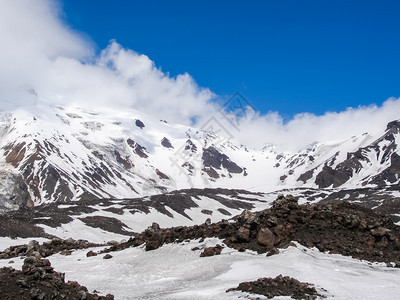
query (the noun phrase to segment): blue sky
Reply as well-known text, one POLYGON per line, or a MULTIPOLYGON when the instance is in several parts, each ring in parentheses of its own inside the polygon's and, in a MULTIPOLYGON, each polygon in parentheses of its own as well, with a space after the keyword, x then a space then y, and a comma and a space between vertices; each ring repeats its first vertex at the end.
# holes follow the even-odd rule
POLYGON ((279 111, 281 115, 289 117, 301 112, 323 113, 327 111, 341 111, 351 106, 379 104, 391 96, 400 97, 400 24, 399 19, 400 5, 398 1, 223 1, 130 1, 118 0, 110 1, 98 0, 94 1, 64 0, 62 4, 66 22, 73 28, 86 34, 101 51, 112 38, 125 47, 147 55, 165 72, 169 72, 172 76, 187 72, 203 87, 207 87, 217 94, 225 97, 239 90, 260 112, 279 111))
MULTIPOLYGON (((20 0, 16 1, 0 1, 0 34, 2 41, 0 52, 0 110, 11 110, 21 106, 29 108, 42 105, 77 106, 90 109, 96 107, 118 114, 130 110, 175 124, 194 126, 200 128, 212 118, 220 118, 220 107, 211 102, 212 96, 210 90, 223 99, 239 90, 260 114, 248 114, 243 118, 236 119, 236 128, 226 119, 222 118, 236 142, 258 148, 270 143, 285 149, 302 149, 311 143, 345 139, 368 132, 375 135, 386 128, 387 123, 400 118, 399 72, 399 26, 397 21, 398 5, 393 2, 339 2, 315 1, 317 5, 307 1, 219 2, 140 2, 130 1, 20 0)), ((228 112, 236 111, 236 105, 231 105, 228 112)))

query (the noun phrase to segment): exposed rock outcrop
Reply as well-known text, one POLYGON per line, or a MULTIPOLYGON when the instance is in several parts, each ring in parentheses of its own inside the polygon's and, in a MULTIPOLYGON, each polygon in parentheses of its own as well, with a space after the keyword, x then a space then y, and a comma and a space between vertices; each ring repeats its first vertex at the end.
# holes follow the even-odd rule
POLYGON ((0 291, 2 299, 30 299, 47 300, 54 299, 58 300, 65 299, 107 300, 115 299, 113 295, 101 296, 95 294, 89 293, 87 288, 76 282, 65 282, 63 273, 55 272, 48 259, 41 259, 34 256, 29 256, 24 261, 21 272, 12 268, 6 267, 0 269, 0 291))
POLYGON ((103 252, 117 251, 128 247, 141 245, 146 243, 146 250, 152 250, 161 246, 166 243, 181 242, 188 239, 203 239, 209 237, 218 237, 229 247, 242 251, 249 249, 261 253, 278 254, 277 248, 285 248, 291 245, 294 240, 307 247, 317 247, 320 251, 340 254, 366 260, 393 263, 400 268, 400 230, 388 216, 378 214, 366 208, 344 202, 337 203, 311 204, 298 205, 297 200, 290 196, 279 196, 270 209, 255 213, 246 210, 240 215, 235 218, 235 222, 222 221, 208 225, 197 225, 189 227, 179 227, 156 230, 148 229, 125 243, 114 245, 103 252))
POLYGON ((318 293, 316 289, 310 284, 301 282, 291 277, 279 275, 275 278, 261 278, 255 281, 250 282, 246 282, 240 283, 238 287, 229 289, 226 292, 237 291, 247 292, 252 294, 263 295, 269 298, 273 298, 279 296, 289 296, 294 299, 308 299, 306 300, 316 299, 320 297, 325 298, 322 294, 318 293))

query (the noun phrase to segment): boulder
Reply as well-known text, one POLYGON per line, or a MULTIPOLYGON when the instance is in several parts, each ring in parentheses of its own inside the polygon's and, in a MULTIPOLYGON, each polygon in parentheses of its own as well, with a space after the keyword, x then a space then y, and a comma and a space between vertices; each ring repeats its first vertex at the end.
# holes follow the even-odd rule
POLYGON ((275 236, 271 230, 265 227, 260 229, 257 235, 257 242, 262 245, 268 248, 273 248, 275 243, 275 236))

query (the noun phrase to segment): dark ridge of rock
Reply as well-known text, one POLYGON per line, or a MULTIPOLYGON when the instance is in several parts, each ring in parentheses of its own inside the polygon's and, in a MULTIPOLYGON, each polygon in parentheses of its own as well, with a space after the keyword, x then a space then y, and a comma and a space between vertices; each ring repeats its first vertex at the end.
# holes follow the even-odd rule
POLYGON ((106 231, 120 234, 125 235, 133 235, 133 232, 125 230, 126 225, 119 220, 115 218, 108 217, 102 216, 88 216, 84 218, 78 218, 82 221, 88 226, 95 228, 100 228, 106 231))
POLYGON ((240 291, 258 295, 263 295, 269 298, 273 298, 279 296, 289 296, 294 299, 304 299, 308 300, 322 298, 327 298, 316 291, 312 284, 301 282, 291 277, 280 275, 274 278, 260 278, 256 281, 240 283, 238 287, 229 289, 225 292, 240 291))
POLYGON ((91 243, 85 240, 77 240, 69 239, 65 240, 54 238, 47 242, 40 244, 37 241, 33 240, 28 244, 19 245, 10 247, 0 252, 0 259, 7 259, 19 256, 29 256, 46 257, 60 252, 65 251, 80 249, 87 249, 85 248, 100 246, 99 244, 91 243))
POLYGON ((351 169, 346 168, 344 169, 336 170, 338 169, 332 169, 329 165, 325 165, 322 170, 316 177, 315 184, 316 184, 321 188, 327 188, 331 186, 335 187, 334 188, 339 186, 343 184, 351 178, 352 173, 351 169))
POLYGON ((144 158, 148 158, 148 155, 144 152, 146 152, 146 148, 142 146, 131 139, 129 137, 127 140, 128 145, 132 148, 134 153, 138 155, 139 157, 144 158))
POLYGON ((130 169, 133 167, 134 167, 134 165, 130 160, 128 156, 127 155, 124 159, 121 155, 116 149, 114 152, 115 157, 117 162, 123 166, 124 168, 129 170, 130 169))
POLYGON ((243 172, 243 168, 239 167, 236 163, 232 162, 227 155, 221 153, 215 148, 211 146, 210 147, 203 149, 202 159, 203 161, 203 166, 220 170, 221 168, 225 168, 226 169, 231 173, 241 173, 243 172))
POLYGON ((182 166, 184 169, 185 167, 188 172, 188 174, 193 175, 194 166, 188 162, 186 162, 182 164, 182 166))
POLYGON ((301 174, 296 181, 303 181, 301 182, 305 183, 310 179, 313 177, 313 172, 314 174, 315 169, 311 169, 313 170, 309 170, 304 173, 301 174))
POLYGON ((118 215, 122 215, 124 214, 124 210, 120 208, 114 207, 111 207, 104 209, 104 211, 108 211, 118 215))
POLYGON ((400 185, 394 185, 383 188, 363 188, 344 190, 339 190, 325 195, 321 194, 317 194, 314 196, 306 197, 307 200, 314 201, 316 196, 324 198, 319 203, 335 203, 343 201, 339 199, 346 199, 347 202, 354 203, 373 210, 378 213, 389 215, 394 222, 400 222, 400 204, 399 197, 391 195, 400 192, 400 185))
POLYGON ((232 216, 232 214, 228 211, 227 210, 222 208, 218 208, 217 210, 222 214, 226 216, 232 216))
POLYGON ((137 119, 135 121, 135 125, 141 129, 143 129, 145 126, 143 122, 141 120, 137 119))
POLYGON ((5 150, 4 155, 6 158, 6 162, 10 164, 14 167, 18 167, 21 162, 25 157, 26 149, 26 144, 27 143, 23 142, 18 144, 12 143, 5 146, 1 149, 5 150))
MULTIPOLYGON (((50 235, 46 234, 44 229, 34 224, 32 224, 23 217, 19 217, 14 218, 9 215, 0 215, 0 236, 7 236, 14 239, 20 237, 20 238, 35 237, 50 237, 50 235)), ((27 219, 33 221, 32 218, 27 219)))
POLYGON ((184 150, 187 150, 193 152, 191 153, 196 153, 197 151, 197 147, 189 138, 186 142, 184 150))
POLYGON ((255 213, 246 210, 241 214, 234 218, 234 222, 223 221, 207 225, 197 225, 189 227, 178 227, 157 230, 156 235, 152 230, 148 229, 126 242, 113 246, 104 252, 116 251, 130 247, 150 243, 151 247, 146 250, 151 250, 161 246, 165 243, 181 242, 188 239, 203 239, 209 237, 218 237, 229 247, 242 251, 247 249, 266 254, 275 248, 284 248, 290 246, 293 240, 307 247, 315 247, 324 252, 336 253, 365 260, 390 263, 394 262, 396 266, 400 267, 400 228, 387 216, 381 215, 363 207, 345 202, 335 203, 313 204, 298 205, 297 200, 290 196, 279 196, 270 209, 255 213))
MULTIPOLYGON (((252 209, 258 200, 253 198, 258 193, 253 193, 242 190, 231 190, 219 188, 221 189, 192 189, 180 190, 164 194, 154 195, 146 198, 120 199, 99 199, 95 197, 91 197, 90 194, 85 195, 85 201, 78 201, 59 203, 50 203, 31 208, 23 207, 15 211, 8 212, 0 216, 0 236, 15 238, 22 237, 22 238, 35 237, 53 238, 54 236, 46 233, 38 224, 43 224, 54 228, 72 222, 76 216, 87 214, 93 214, 98 211, 109 211, 115 214, 122 215, 125 210, 134 213, 138 212, 149 213, 152 207, 164 215, 172 216, 170 209, 188 218, 190 217, 184 211, 198 206, 192 199, 200 200, 202 196, 208 197, 220 203, 224 206, 238 210, 245 209, 252 209), (252 197, 246 197, 247 194, 252 197)), ((114 226, 108 227, 108 221, 100 218, 91 220, 87 219, 88 223, 108 231, 111 229, 121 233, 120 228, 129 232, 129 226, 116 220, 117 227, 114 230, 114 226)), ((132 236, 131 231, 127 235, 132 236)), ((112 219, 110 222, 114 223, 112 219)))
POLYGON ((9 267, 4 267, 0 269, 0 290, 1 298, 6 300, 19 299, 36 299, 47 300, 54 299, 58 300, 65 299, 107 300, 115 299, 113 295, 109 294, 105 296, 100 296, 96 294, 89 293, 87 288, 76 282, 65 282, 65 274, 54 271, 48 259, 39 259, 33 256, 30 256, 25 259, 22 268, 22 272, 9 267))
POLYGON ((168 176, 164 173, 157 169, 156 168, 156 173, 159 177, 161 179, 170 180, 169 176, 168 176))
POLYGON ((396 153, 392 153, 391 157, 390 158, 391 162, 390 166, 383 171, 379 174, 373 177, 372 181, 370 182, 379 186, 386 186, 388 182, 393 184, 394 183, 398 182, 398 181, 400 177, 400 156, 396 153))
POLYGON ((390 133, 397 134, 400 132, 400 120, 396 120, 389 122, 387 125, 386 131, 389 131, 390 133))
POLYGON ((161 145, 165 147, 166 148, 174 148, 171 143, 170 140, 164 137, 161 142, 161 145))
POLYGON ((207 173, 209 177, 216 179, 218 179, 220 176, 219 175, 214 168, 210 167, 205 167, 204 166, 203 171, 207 173))

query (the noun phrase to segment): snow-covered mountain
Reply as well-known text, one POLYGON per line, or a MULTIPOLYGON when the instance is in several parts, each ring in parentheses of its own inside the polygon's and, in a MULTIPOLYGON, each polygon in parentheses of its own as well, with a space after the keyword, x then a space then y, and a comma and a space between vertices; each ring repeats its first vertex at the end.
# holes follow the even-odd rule
POLYGON ((366 133, 343 140, 326 143, 315 143, 298 152, 280 151, 273 145, 268 145, 261 149, 252 149, 221 137, 215 133, 152 118, 136 111, 118 111, 94 108, 86 109, 75 106, 55 106, 37 105, 0 112, 0 199, 2 210, 14 209, 22 205, 34 206, 47 202, 109 198, 130 198, 152 195, 187 188, 237 188, 255 191, 270 192, 275 190, 299 187, 327 189, 331 188, 348 189, 397 185, 400 179, 399 120, 392 121, 377 134, 366 133))

